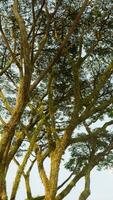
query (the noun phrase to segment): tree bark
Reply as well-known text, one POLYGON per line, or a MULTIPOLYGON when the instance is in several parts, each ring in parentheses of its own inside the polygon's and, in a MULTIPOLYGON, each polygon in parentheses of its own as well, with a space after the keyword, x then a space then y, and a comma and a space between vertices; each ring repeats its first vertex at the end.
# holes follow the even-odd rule
POLYGON ((29 179, 29 175, 24 175, 26 188, 27 198, 30 200, 32 199, 32 195, 31 190, 29 179))
POLYGON ((0 200, 7 200, 6 187, 5 174, 5 169, 4 171, 5 168, 2 164, 0 167, 0 200))
POLYGON ((84 190, 81 194, 79 198, 79 200, 85 200, 89 197, 90 193, 90 175, 91 169, 89 170, 88 171, 85 176, 85 186, 84 190))
POLYGON ((51 200, 55 200, 55 198, 57 191, 58 178, 59 170, 60 163, 61 159, 62 153, 60 154, 58 151, 58 150, 54 152, 53 152, 51 156, 51 166, 50 181, 50 192, 51 200))

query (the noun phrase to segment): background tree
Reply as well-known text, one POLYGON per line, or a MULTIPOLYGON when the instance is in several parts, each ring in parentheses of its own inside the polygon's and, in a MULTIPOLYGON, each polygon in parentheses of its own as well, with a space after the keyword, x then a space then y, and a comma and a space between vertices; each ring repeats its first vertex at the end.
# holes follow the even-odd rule
POLYGON ((1 12, 0 19, 0 76, 0 110, 1 114, 0 119, 0 133, 1 137, 0 144, 0 200, 7 200, 6 183, 6 177, 10 164, 13 160, 18 166, 17 174, 14 181, 10 200, 15 199, 20 181, 22 175, 25 179, 27 195, 27 199, 61 200, 66 196, 80 179, 81 177, 85 177, 85 186, 84 190, 81 194, 79 200, 86 200, 90 193, 90 173, 93 168, 98 165, 101 167, 106 166, 112 166, 112 160, 113 138, 112 132, 107 128, 113 124, 112 115, 113 93, 112 76, 113 72, 112 49, 113 51, 112 37, 112 1, 89 1, 91 0, 79 1, 34 1, 18 0, 10 1, 0 1, 0 8, 1 12), (30 173, 35 162, 37 163, 37 168, 45 190, 44 195, 33 198, 29 182, 30 173), (58 178, 61 161, 68 147, 71 152, 71 160, 66 164, 66 168, 72 171, 70 176, 58 187, 58 178), (47 177, 46 168, 43 162, 49 158, 50 160, 50 173, 47 177), (94 128, 94 124, 99 120, 102 120, 102 126, 94 128), (32 163, 26 173, 25 167, 29 160, 32 163), (20 154, 23 159, 20 164, 17 158, 20 154), (81 131, 84 126, 87 131, 81 131), (109 117, 106 123, 105 116, 109 117))

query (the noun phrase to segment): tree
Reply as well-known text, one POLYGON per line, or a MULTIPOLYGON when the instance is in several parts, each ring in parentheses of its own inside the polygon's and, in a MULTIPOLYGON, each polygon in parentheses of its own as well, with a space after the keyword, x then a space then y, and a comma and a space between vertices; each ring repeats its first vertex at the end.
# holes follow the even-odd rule
POLYGON ((0 46, 0 108, 1 115, 0 118, 0 133, 1 137, 0 144, 0 200, 7 200, 6 183, 6 176, 9 168, 9 164, 13 161, 17 164, 18 168, 11 194, 10 200, 15 199, 21 177, 24 176, 26 185, 27 199, 61 200, 69 193, 81 177, 85 177, 85 186, 84 190, 81 194, 79 200, 86 200, 90 193, 90 173, 94 166, 112 166, 113 135, 108 128, 113 122, 112 115, 113 95, 112 76, 113 72, 112 47, 112 1, 93 1, 87 0, 81 1, 68 1, 64 0, 54 1, 35 1, 15 0, 12 2, 8 1, 1 1, 0 33, 1 31, 0 46), (30 173, 35 162, 37 164, 37 168, 45 190, 44 195, 33 198, 29 182, 30 173), (58 187, 58 181, 59 171, 62 158, 68 148, 71 150, 71 159, 66 165, 72 172, 70 176, 58 187), (48 157, 50 160, 50 174, 48 178, 44 162, 48 157), (92 125, 99 120, 102 120, 103 126, 94 128, 92 125), (29 160, 31 163, 27 173, 25 167, 29 160), (23 161, 19 163, 18 158, 21 154, 23 161), (84 126, 87 132, 80 131, 84 126), (109 117, 106 123, 105 116, 109 117), (59 188, 62 189, 59 193, 59 188))

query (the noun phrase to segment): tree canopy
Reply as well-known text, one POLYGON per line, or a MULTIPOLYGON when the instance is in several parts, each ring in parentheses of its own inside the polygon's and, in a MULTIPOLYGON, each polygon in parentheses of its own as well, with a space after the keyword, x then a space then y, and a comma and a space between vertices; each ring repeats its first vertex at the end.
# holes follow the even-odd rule
POLYGON ((6 0, 0 2, 0 200, 15 199, 20 181, 22 176, 25 178, 26 192, 27 199, 60 200, 64 199, 79 180, 83 176, 85 179, 85 185, 84 190, 80 195, 79 200, 86 200, 90 193, 90 172, 96 165, 100 168, 105 167, 112 167, 113 134, 111 128, 113 124, 113 60, 113 44, 112 35, 113 31, 112 0, 81 0, 77 1, 73 0, 61 0, 57 1, 45 0, 40 1, 34 0, 30 1, 22 0, 6 0), (33 168, 34 163, 37 163, 37 169, 46 193, 41 196, 33 197, 30 185, 30 174, 33 168), (6 187, 6 176, 8 172, 9 166, 14 161, 18 167, 17 173, 12 188, 11 196, 8 198, 6 187), (70 153, 70 159, 65 165, 66 169, 70 169, 71 173, 61 185, 58 184, 60 165, 67 152, 67 149, 70 153), (50 173, 48 177, 44 163, 46 159, 50 160, 50 173), (26 173, 25 166, 30 162, 28 171, 26 173), (22 163, 19 162, 18 156, 22 156, 22 163))

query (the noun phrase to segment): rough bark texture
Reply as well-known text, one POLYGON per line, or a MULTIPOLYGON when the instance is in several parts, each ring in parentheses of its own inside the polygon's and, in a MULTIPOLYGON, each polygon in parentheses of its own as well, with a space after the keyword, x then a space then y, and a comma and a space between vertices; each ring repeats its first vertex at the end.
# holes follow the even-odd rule
POLYGON ((5 173, 4 166, 2 165, 0 165, 0 200, 7 200, 6 186, 5 173))

